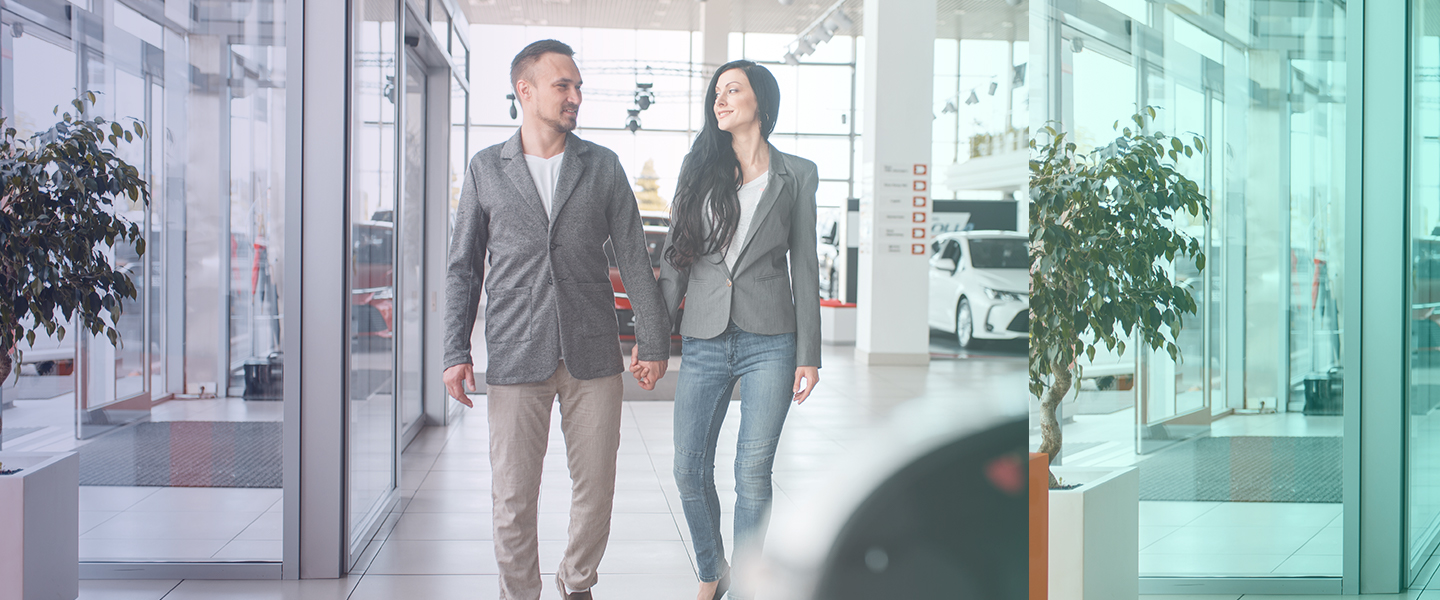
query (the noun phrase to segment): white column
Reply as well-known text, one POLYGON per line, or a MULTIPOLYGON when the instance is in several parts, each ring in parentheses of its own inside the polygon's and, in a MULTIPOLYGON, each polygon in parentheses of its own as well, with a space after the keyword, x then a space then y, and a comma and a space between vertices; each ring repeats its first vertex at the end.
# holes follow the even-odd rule
POLYGON ((700 7, 701 17, 702 53, 698 61, 710 72, 729 61, 728 37, 731 29, 731 0, 705 0, 700 7))
POLYGON ((932 100, 936 0, 866 0, 864 8, 864 128, 861 185, 858 313, 856 358, 864 364, 927 365, 929 360, 928 343, 927 235, 930 212, 929 174, 932 137, 932 100))

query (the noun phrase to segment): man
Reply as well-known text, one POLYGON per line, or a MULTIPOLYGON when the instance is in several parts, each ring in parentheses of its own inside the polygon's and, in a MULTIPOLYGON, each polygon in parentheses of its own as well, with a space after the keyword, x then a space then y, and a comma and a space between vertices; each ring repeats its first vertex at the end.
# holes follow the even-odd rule
POLYGON ((633 190, 614 152, 573 136, 581 98, 581 80, 570 46, 549 39, 528 45, 512 62, 511 81, 525 116, 520 130, 508 142, 479 151, 469 163, 449 253, 444 378, 449 395, 471 407, 463 389, 475 389, 469 346, 483 281, 488 296, 485 323, 494 538, 502 599, 537 600, 542 590, 536 529, 539 489, 553 403, 558 395, 572 488, 569 541, 555 581, 565 600, 589 600, 609 535, 620 430, 623 364, 604 243, 609 238, 635 313, 638 362, 633 364, 647 390, 664 374, 669 356, 670 321, 657 287, 633 190))

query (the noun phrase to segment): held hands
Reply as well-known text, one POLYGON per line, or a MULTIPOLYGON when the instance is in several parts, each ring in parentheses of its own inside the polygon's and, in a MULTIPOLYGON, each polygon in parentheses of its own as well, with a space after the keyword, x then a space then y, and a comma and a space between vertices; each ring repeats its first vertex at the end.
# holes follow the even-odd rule
POLYGON ((794 399, 798 405, 803 403, 814 390, 819 381, 818 368, 813 366, 801 366, 796 369, 794 385, 794 399))
POLYGON ((653 390, 659 379, 663 378, 668 367, 668 361, 641 361, 638 357, 638 344, 632 348, 630 371, 644 390, 653 390))
POLYGON ((448 394, 467 407, 473 408, 473 402, 464 394, 465 390, 475 391, 476 387, 473 365, 468 363, 452 366, 444 371, 443 378, 448 394))

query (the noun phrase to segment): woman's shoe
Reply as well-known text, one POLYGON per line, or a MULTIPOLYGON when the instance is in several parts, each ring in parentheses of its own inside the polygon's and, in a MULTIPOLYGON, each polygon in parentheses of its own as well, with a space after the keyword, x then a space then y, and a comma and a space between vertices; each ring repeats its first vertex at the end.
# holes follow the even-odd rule
POLYGON ((729 589, 730 585, 730 577, 728 572, 718 580, 716 589, 714 595, 712 596, 712 600, 722 600, 729 589))

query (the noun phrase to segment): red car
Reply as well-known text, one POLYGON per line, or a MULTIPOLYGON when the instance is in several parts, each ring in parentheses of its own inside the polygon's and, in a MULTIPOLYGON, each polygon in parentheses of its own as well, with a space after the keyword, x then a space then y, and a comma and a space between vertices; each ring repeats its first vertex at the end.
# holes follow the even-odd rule
MULTIPOLYGON (((619 326, 620 339, 633 342, 635 330, 635 319, 633 309, 623 284, 611 245, 607 240, 604 250, 609 261, 609 274, 614 294, 614 305, 619 326)), ((642 212, 642 221, 648 250, 655 275, 658 279, 660 267, 664 259, 663 254, 664 243, 669 230, 668 216, 661 213, 642 212)), ((672 331, 672 344, 679 344, 680 336, 672 331)), ((680 309, 683 314, 683 301, 680 309)))
POLYGON ((352 231, 353 256, 351 326, 352 337, 392 339, 394 330, 394 223, 379 221, 355 222, 352 231))

